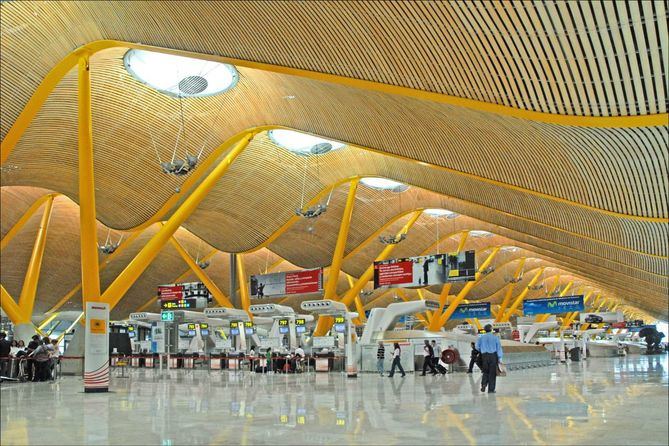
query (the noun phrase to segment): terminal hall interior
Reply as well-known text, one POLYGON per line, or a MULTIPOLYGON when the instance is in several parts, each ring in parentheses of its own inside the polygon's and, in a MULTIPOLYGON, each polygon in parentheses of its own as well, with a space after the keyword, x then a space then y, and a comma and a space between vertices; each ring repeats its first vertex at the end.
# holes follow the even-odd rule
POLYGON ((669 362, 667 352, 669 308, 669 226, 668 3, 664 0, 576 1, 237 1, 0 1, 0 205, 0 441, 1 445, 375 444, 547 444, 666 445, 669 437, 669 362))

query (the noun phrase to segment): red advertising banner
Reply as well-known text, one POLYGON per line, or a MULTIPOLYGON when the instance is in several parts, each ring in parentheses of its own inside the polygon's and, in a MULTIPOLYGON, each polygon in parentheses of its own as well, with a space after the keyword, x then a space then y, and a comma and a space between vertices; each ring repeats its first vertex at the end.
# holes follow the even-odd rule
POLYGON ((184 292, 184 285, 162 285, 158 287, 158 300, 178 300, 183 298, 184 292))
POLYGON ((307 270, 303 271, 287 272, 285 276, 285 294, 296 294, 313 293, 318 292, 321 288, 321 269, 316 269, 314 270, 307 270))
POLYGON ((413 281, 413 262, 409 260, 395 263, 379 264, 375 264, 378 280, 378 287, 385 286, 411 284, 413 281))

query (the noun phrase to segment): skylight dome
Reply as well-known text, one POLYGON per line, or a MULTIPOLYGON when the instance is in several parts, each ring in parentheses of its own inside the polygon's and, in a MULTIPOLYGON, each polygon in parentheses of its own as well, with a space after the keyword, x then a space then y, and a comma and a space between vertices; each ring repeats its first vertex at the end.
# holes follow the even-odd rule
POLYGON ((239 78, 236 68, 231 65, 192 58, 135 49, 131 49, 124 55, 124 63, 128 72, 139 81, 167 95, 175 97, 204 97, 222 93, 235 86, 239 78))
POLYGON ((379 178, 371 177, 369 178, 364 178, 360 180, 361 183, 368 187, 379 190, 389 190, 393 192, 403 192, 409 189, 409 186, 403 183, 391 180, 384 178, 379 178))
POLYGON ((345 147, 344 143, 326 139, 300 132, 282 129, 277 129, 268 131, 269 138, 276 144, 294 153, 305 156, 312 155, 321 155, 345 147))
POLYGON ((435 217, 445 217, 449 219, 456 218, 459 214, 456 213, 445 209, 437 208, 431 208, 429 209, 425 209, 424 212, 426 214, 435 217))
POLYGON ((472 230, 470 231, 469 232, 469 236, 474 237, 489 237, 493 235, 493 234, 487 231, 479 230, 472 230))

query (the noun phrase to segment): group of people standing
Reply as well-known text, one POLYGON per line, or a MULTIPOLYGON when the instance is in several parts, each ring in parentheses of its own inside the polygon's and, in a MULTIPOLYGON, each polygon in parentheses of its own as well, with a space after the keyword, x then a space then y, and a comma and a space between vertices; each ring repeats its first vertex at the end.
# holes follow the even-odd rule
MULTIPOLYGON (((484 328, 485 333, 471 344, 472 349, 469 366, 467 373, 473 373, 473 367, 476 363, 483 373, 481 384, 481 392, 496 393, 496 379, 499 365, 503 357, 503 352, 500 339, 493 333, 492 325, 488 324, 484 328)), ((429 341, 425 339, 423 349, 423 367, 421 376, 425 376, 428 369, 433 376, 439 373, 446 374, 446 369, 439 364, 441 353, 435 340, 429 341)), ((406 374, 400 362, 401 351, 399 343, 393 343, 392 365, 388 377, 393 377, 397 368, 404 378, 406 374)), ((385 348, 384 343, 379 341, 377 351, 377 370, 382 377, 384 373, 385 348)))
POLYGON ((0 376, 9 376, 10 359, 15 358, 20 358, 25 357, 26 361, 26 367, 27 379, 31 381, 46 381, 52 378, 54 369, 59 360, 60 354, 58 346, 58 340, 47 337, 40 338, 40 335, 34 335, 27 346, 22 340, 7 341, 5 333, 0 333, 0 376))

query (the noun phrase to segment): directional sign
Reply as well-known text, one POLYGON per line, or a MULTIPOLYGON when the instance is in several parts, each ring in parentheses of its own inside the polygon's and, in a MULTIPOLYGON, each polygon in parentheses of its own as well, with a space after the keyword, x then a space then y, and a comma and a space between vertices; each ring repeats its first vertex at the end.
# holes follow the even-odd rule
POLYGON ((172 311, 163 311, 161 314, 161 320, 164 321, 174 321, 174 312, 172 311))

